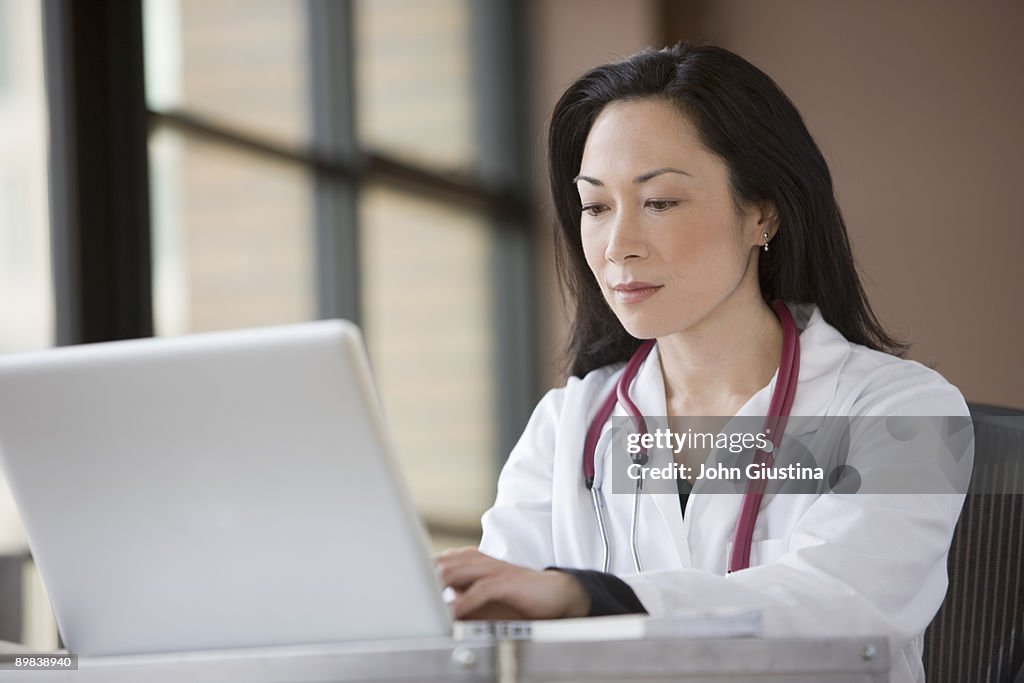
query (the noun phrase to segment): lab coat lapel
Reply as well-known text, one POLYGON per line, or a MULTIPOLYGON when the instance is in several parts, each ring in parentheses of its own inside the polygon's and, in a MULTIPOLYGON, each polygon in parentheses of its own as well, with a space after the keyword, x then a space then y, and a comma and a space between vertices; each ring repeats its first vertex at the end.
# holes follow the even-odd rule
MULTIPOLYGON (((814 304, 788 305, 800 332, 800 359, 797 389, 784 433, 787 437, 803 435, 817 430, 834 404, 840 372, 850 352, 850 343, 824 320, 814 304)), ((702 496, 692 494, 686 521, 701 520, 700 524, 687 525, 687 545, 694 550, 692 556, 693 566, 724 574, 743 495, 714 494, 702 496)), ((758 423, 767 413, 778 377, 776 372, 769 384, 757 392, 736 414, 758 423)), ((768 522, 771 514, 759 515, 753 537, 755 543, 768 537, 771 533, 768 522)), ((714 451, 708 461, 734 465, 739 456, 714 451)), ((762 510, 772 501, 771 496, 762 500, 762 510)))
MULTIPOLYGON (((657 426, 666 426, 663 421, 667 414, 663 378, 658 347, 656 345, 639 370, 631 391, 631 396, 642 414, 657 419, 657 426)), ((686 524, 680 506, 678 495, 660 493, 645 496, 643 511, 650 515, 655 507, 675 547, 682 567, 691 567, 688 544, 686 542, 686 524)), ((672 450, 664 449, 651 449, 649 456, 652 463, 667 464, 673 460, 672 450)), ((648 538, 653 538, 655 542, 664 542, 664 536, 656 534, 648 538)), ((652 557, 656 553, 641 549, 641 556, 652 557)))
MULTIPOLYGON (((791 417, 786 429, 787 434, 802 434, 817 430, 832 406, 836 395, 840 373, 850 353, 850 342, 824 320, 818 308, 813 304, 788 305, 797 325, 802 331, 800 335, 800 359, 798 385, 791 411, 791 417)), ((766 403, 761 414, 768 408, 766 403)))
MULTIPOLYGON (((785 435, 801 435, 817 430, 834 400, 840 372, 849 354, 850 343, 824 320, 814 304, 788 304, 800 333, 800 359, 797 389, 785 435)), ((677 549, 683 567, 695 566, 724 573, 728 547, 731 542, 742 498, 741 494, 718 494, 701 496, 699 481, 693 495, 689 496, 685 518, 680 513, 678 496, 663 494, 648 496, 654 503, 677 549), (709 556, 698 558, 691 555, 691 549, 725 548, 727 552, 714 552, 709 556)), ((638 373, 630 394, 643 415, 663 418, 667 413, 659 351, 656 345, 638 373)), ((757 391, 735 415, 757 419, 766 416, 777 379, 777 370, 768 385, 757 391)), ((709 463, 720 462, 728 464, 737 457, 717 451, 710 454, 709 463)), ((671 452, 651 454, 663 460, 672 460, 671 452)), ((755 530, 755 540, 764 533, 762 524, 762 531, 755 530)))

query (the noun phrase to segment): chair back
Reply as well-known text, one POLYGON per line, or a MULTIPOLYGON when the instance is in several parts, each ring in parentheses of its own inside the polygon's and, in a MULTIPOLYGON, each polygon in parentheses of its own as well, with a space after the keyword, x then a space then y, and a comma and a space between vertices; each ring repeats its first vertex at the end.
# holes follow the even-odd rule
POLYGON ((928 683, 1016 683, 1024 680, 1024 505, 1024 412, 973 403, 970 407, 975 434, 975 459, 971 486, 952 540, 948 561, 949 586, 945 600, 925 635, 924 666, 928 683))

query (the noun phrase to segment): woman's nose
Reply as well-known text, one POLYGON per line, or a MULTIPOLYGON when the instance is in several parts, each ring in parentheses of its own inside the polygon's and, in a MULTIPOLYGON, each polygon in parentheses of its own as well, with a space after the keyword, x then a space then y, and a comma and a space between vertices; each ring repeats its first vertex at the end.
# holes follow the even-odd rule
POLYGON ((636 222, 628 217, 619 215, 613 223, 606 246, 605 255, 608 261, 618 264, 632 258, 645 258, 648 254, 648 246, 640 229, 636 222))

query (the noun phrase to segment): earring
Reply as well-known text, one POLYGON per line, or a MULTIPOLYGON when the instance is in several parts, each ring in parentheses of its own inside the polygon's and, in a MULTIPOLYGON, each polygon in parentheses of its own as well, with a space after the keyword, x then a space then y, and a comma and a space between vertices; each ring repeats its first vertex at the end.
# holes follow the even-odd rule
POLYGON ((763 247, 764 252, 768 252, 769 251, 768 238, 768 234, 769 233, 765 232, 763 234, 763 238, 764 242, 763 247))

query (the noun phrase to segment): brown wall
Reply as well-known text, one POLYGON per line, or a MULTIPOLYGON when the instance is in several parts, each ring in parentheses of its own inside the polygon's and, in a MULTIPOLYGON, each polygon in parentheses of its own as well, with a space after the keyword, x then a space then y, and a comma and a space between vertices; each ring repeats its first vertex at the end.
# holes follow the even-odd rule
POLYGON ((1013 2, 822 2, 815 0, 716 0, 712 2, 621 3, 570 1, 538 3, 549 22, 541 34, 556 46, 538 49, 538 108, 550 108, 566 75, 601 61, 609 50, 626 52, 684 37, 712 42, 738 52, 772 76, 795 102, 829 162, 864 283, 874 308, 891 332, 913 344, 909 357, 935 367, 962 390, 968 400, 1024 408, 1024 226, 1015 211, 1024 147, 1024 92, 1021 87, 1021 67, 1024 63, 1024 4, 1013 2))
POLYGON ((1024 358, 1020 341, 1024 335, 1024 222, 1016 212, 1024 147, 1024 94, 1020 72, 1024 61, 1024 5, 1014 2, 846 2, 717 0, 699 16, 700 36, 738 52, 774 77, 800 109, 831 166, 839 198, 871 301, 885 324, 914 344, 909 357, 935 366, 971 400, 1024 408, 1024 358))

